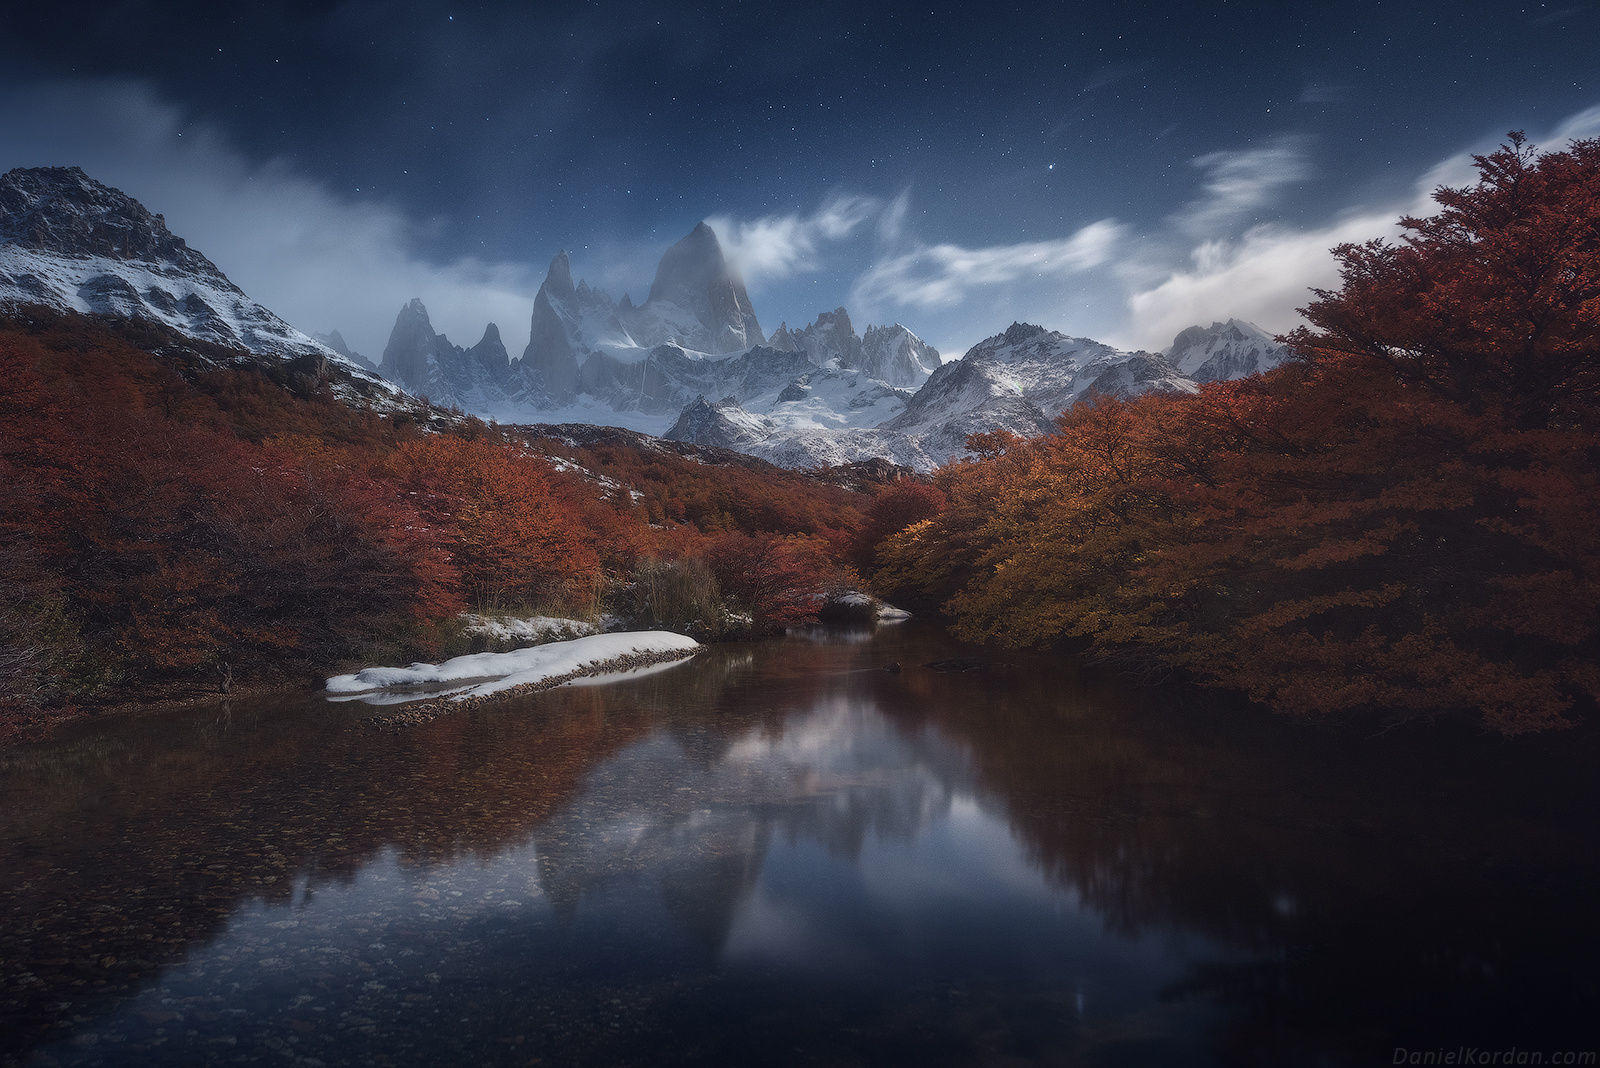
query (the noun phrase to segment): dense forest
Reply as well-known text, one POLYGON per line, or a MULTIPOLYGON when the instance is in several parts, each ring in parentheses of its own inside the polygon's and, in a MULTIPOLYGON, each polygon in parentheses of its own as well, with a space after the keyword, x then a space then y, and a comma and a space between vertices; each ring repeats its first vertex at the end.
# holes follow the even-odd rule
POLYGON ((1453 714, 1474 716, 1490 731, 1512 734, 1569 726, 1600 696, 1600 174, 1600 141, 1539 155, 1518 137, 1478 160, 1475 186, 1437 191, 1437 214, 1403 220, 1404 239, 1337 248, 1343 285, 1301 309, 1308 324, 1287 337, 1297 358, 1271 373, 1186 394, 1084 402, 1063 415, 1055 435, 1029 440, 994 435, 976 442, 979 457, 944 468, 935 479, 944 504, 885 543, 872 561, 877 585, 889 595, 943 608, 965 638, 1023 645, 1074 643, 1096 656, 1154 674, 1173 673, 1243 692, 1277 711, 1324 721, 1386 725, 1453 714))

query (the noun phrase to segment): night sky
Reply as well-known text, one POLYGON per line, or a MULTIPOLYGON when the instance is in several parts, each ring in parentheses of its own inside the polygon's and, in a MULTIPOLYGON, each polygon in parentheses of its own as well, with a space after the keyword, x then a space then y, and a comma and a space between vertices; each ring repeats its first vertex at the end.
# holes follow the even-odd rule
POLYGON ((469 345, 492 317, 519 351, 536 287, 553 252, 571 248, 577 274, 641 298, 661 249, 708 216, 739 261, 766 329, 844 303, 859 323, 897 319, 953 353, 1020 318, 1128 344, 1162 345, 1186 322, 1240 315, 1281 330, 1309 284, 1328 281, 1328 243, 1379 233, 1439 180, 1461 180, 1463 159, 1515 127, 1546 143, 1600 131, 1600 4, 1323 3, 998 5, 750 4, 690 9, 666 4, 206 3, 6 4, 0 23, 0 167, 72 162, 139 197, 258 298, 307 331, 338 327, 375 356, 399 305, 420 295, 455 341, 469 345))

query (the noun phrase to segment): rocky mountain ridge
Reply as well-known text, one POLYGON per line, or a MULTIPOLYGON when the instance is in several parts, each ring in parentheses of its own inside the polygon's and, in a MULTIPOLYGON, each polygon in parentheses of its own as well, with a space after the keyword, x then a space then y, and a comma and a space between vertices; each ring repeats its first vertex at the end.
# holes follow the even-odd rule
POLYGON ((519 358, 510 356, 493 322, 472 347, 458 346, 434 329, 420 298, 402 306, 378 366, 351 350, 337 331, 309 338, 245 295, 211 262, 131 197, 91 179, 77 168, 15 169, 0 178, 0 308, 40 303, 55 310, 152 320, 194 338, 238 348, 262 358, 328 360, 371 384, 385 380, 436 404, 513 423, 560 421, 629 426, 685 442, 735 449, 790 467, 809 467, 883 459, 926 471, 964 453, 969 434, 1002 429, 1025 435, 1047 432, 1060 412, 1091 393, 1126 396, 1148 391, 1193 392, 1203 383, 1270 370, 1285 352, 1260 328, 1234 319, 1185 329, 1164 352, 1129 351, 1019 322, 949 362, 902 324, 871 326, 858 334, 846 308, 824 311, 809 325, 763 333, 748 294, 711 228, 702 221, 663 254, 645 303, 636 305, 574 280, 567 253, 555 255, 533 302, 529 343, 519 358))

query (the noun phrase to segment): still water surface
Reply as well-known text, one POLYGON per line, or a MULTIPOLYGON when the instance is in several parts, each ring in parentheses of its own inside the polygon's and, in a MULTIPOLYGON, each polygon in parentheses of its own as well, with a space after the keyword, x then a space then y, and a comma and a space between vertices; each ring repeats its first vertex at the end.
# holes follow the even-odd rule
POLYGON ((1085 680, 1057 660, 1020 658, 990 672, 946 675, 920 665, 958 650, 934 629, 912 625, 709 648, 687 665, 609 685, 572 687, 399 729, 362 726, 362 709, 305 697, 91 723, 0 758, 0 1060, 42 1064, 231 1063, 1392 1063, 1392 1049, 1514 1044, 1525 1049, 1594 1047, 1599 939, 1594 766, 1568 743, 1512 746, 1389 738, 1346 742, 1160 692, 1085 680))

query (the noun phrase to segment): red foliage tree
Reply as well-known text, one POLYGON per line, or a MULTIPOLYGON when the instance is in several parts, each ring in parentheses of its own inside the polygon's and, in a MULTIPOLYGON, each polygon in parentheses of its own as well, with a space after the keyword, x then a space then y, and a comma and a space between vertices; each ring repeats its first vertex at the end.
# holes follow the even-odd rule
POLYGON ((1304 309, 1311 326, 1290 336, 1300 359, 1256 380, 1207 386, 1198 397, 1154 397, 1080 405, 1062 418, 1058 434, 1027 443, 1001 437, 979 442, 981 458, 941 473, 948 508, 893 538, 882 552, 881 582, 941 599, 969 635, 1025 643, 1081 638, 1102 654, 1184 668, 1203 680, 1238 688, 1282 711, 1311 717, 1401 720, 1471 710, 1494 731, 1517 733, 1565 725, 1577 704, 1600 696, 1600 465, 1596 383, 1600 338, 1600 142, 1538 157, 1514 136, 1511 144, 1479 160, 1480 182, 1466 189, 1439 191, 1439 214, 1405 221, 1406 241, 1340 247, 1344 284, 1304 309))

